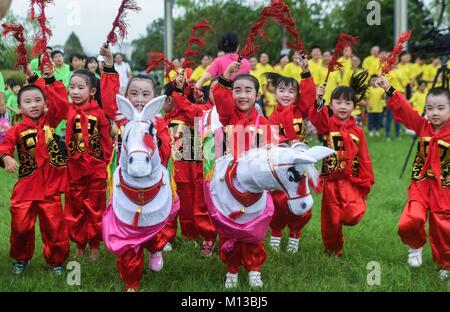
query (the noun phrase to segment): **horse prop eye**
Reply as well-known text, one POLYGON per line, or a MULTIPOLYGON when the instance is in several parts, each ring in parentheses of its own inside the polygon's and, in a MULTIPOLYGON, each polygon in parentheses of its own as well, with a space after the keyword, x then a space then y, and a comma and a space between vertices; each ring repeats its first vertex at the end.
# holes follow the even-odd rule
POLYGON ((297 183, 301 180, 302 176, 300 174, 295 168, 296 167, 290 167, 287 171, 286 176, 288 180, 288 181, 297 183))

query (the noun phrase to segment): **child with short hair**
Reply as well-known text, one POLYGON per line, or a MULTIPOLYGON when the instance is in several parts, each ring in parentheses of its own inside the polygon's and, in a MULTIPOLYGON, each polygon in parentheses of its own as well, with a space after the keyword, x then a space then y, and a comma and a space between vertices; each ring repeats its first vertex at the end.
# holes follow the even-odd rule
POLYGON ((388 98, 388 107, 393 111, 395 119, 414 131, 419 139, 418 149, 413 168, 411 183, 408 190, 408 200, 399 222, 398 234, 403 242, 410 247, 409 251, 408 262, 411 267, 420 267, 422 263, 422 252, 427 236, 425 228, 427 220, 429 220, 429 237, 433 258, 439 267, 439 276, 443 280, 448 278, 450 266, 450 178, 449 172, 450 154, 450 91, 440 87, 431 89, 426 98, 425 117, 414 110, 403 94, 393 88, 385 77, 381 76, 376 83, 386 91, 388 98))
POLYGON ((19 172, 19 179, 15 185, 11 197, 10 209, 12 217, 11 222, 10 255, 14 260, 13 266, 14 274, 20 275, 24 273, 34 252, 35 242, 35 223, 38 216, 43 243, 44 257, 52 272, 59 275, 63 269, 63 264, 69 255, 69 240, 61 202, 61 193, 66 192, 67 182, 66 161, 61 152, 54 136, 55 128, 66 115, 67 109, 67 104, 64 100, 65 88, 63 84, 55 80, 50 69, 45 68, 44 73, 48 78, 44 80, 33 73, 28 65, 28 77, 31 84, 22 88, 18 94, 19 110, 24 119, 9 130, 3 143, 0 144, 0 165, 9 173, 19 172), (15 148, 19 155, 19 164, 14 158, 15 148))
MULTIPOLYGON (((327 106, 320 110, 314 106, 310 108, 309 117, 311 121, 317 129, 318 133, 323 135, 326 146, 336 150, 336 154, 331 155, 324 160, 322 171, 323 183, 323 190, 321 218, 322 235, 325 251, 331 255, 341 256, 344 242, 342 225, 353 226, 359 223, 366 211, 366 198, 374 182, 374 178, 371 161, 365 136, 363 129, 357 125, 352 113, 363 97, 366 90, 367 71, 352 76, 350 87, 339 86, 331 93, 331 103, 327 106)), ((320 87, 317 94, 319 102, 325 91, 325 87, 320 87)))

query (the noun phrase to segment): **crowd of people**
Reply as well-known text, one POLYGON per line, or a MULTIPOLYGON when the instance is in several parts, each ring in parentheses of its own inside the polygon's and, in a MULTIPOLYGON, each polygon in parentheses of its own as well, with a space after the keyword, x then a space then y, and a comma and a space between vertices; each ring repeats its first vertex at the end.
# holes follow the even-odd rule
MULTIPOLYGON (((209 53, 204 54, 197 68, 183 68, 184 60, 177 58, 171 60, 175 67, 163 80, 165 100, 161 117, 154 121, 161 164, 173 168, 173 178, 180 206, 179 215, 165 221, 163 229, 149 240, 117 254, 118 272, 127 290, 139 290, 143 269, 143 249, 151 250, 150 268, 155 271, 163 269, 162 250, 171 251, 179 223, 182 238, 195 241, 202 239, 200 250, 201 256, 212 256, 219 238, 219 256, 227 268, 225 288, 237 286, 240 265, 248 269, 250 286, 263 286, 260 270, 267 256, 263 240, 249 241, 233 235, 233 229, 221 230, 225 226, 212 216, 205 202, 204 184, 208 176, 203 159, 195 154, 194 141, 181 135, 186 129, 194 131, 196 119, 216 113, 224 131, 225 148, 235 161, 252 148, 263 148, 273 143, 271 126, 275 126, 280 145, 306 144, 311 132, 318 134, 324 144, 336 152, 324 160, 320 182, 315 191, 322 192, 321 221, 323 243, 326 253, 339 257, 343 252, 344 240, 342 225, 357 225, 365 214, 367 197, 375 181, 364 128, 367 122, 368 136, 380 136, 383 125, 386 129, 386 141, 391 139, 391 124, 395 118, 395 138, 400 139, 400 123, 419 137, 419 147, 406 207, 400 219, 399 236, 410 249, 408 264, 416 267, 422 265, 422 249, 426 241, 425 224, 429 217, 430 245, 442 279, 447 279, 450 266, 449 178, 450 112, 450 93, 442 85, 442 77, 433 85, 441 61, 436 57, 427 59, 404 52, 392 71, 386 77, 381 75, 381 62, 389 54, 375 45, 363 61, 347 46, 340 60, 342 69, 331 72, 324 86, 333 51, 311 47, 309 57, 298 51, 279 56, 276 63, 271 63, 269 54, 262 52, 247 59, 239 59, 239 37, 234 33, 227 33, 222 38, 216 59, 209 53), (239 125, 252 130, 244 133, 244 146, 240 149, 232 143, 239 125), (179 149, 179 140, 190 147, 188 155, 179 149), (233 240, 233 249, 227 242, 233 240)), ((91 258, 98 259, 102 233, 102 219, 107 208, 107 180, 113 175, 120 149, 125 122, 117 120, 117 94, 126 98, 139 113, 157 96, 156 84, 149 76, 141 73, 135 76, 121 53, 115 55, 103 43, 97 58, 75 53, 69 56, 69 64, 64 63, 64 52, 47 48, 53 64, 40 70, 40 59, 32 60, 27 70, 27 85, 23 86, 10 79, 4 88, 0 79, 0 90, 6 100, 0 108, 12 125, 3 136, 0 146, 0 164, 9 172, 19 172, 19 179, 13 190, 10 209, 12 216, 10 253, 15 274, 23 274, 34 252, 34 223, 39 216, 46 261, 53 273, 60 274, 69 255, 69 240, 76 244, 76 257, 83 257, 89 246, 91 258), (65 205, 63 209, 61 194, 65 194, 65 205), (17 149, 19 160, 13 155, 17 149)), ((293 213, 285 192, 273 190, 270 194, 275 208, 267 228, 270 232, 270 247, 279 252, 283 229, 289 228, 288 252, 297 253, 302 230, 311 218, 311 211, 299 216, 293 213)), ((238 221, 246 212, 240 211, 226 218, 238 221)), ((292 180, 300 179, 293 171, 292 180)))

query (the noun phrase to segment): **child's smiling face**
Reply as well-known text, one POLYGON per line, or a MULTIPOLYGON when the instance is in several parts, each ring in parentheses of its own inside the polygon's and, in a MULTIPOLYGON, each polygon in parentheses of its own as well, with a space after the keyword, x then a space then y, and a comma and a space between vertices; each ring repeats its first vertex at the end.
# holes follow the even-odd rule
POLYGON ((443 94, 439 95, 432 95, 430 94, 427 98, 426 105, 425 110, 426 108, 426 115, 429 121, 435 130, 439 130, 443 128, 448 121, 450 117, 450 101, 447 96, 443 94))
POLYGON ((236 104, 236 106, 240 111, 247 112, 253 107, 256 101, 257 97, 257 93, 254 82, 248 79, 240 79, 235 81, 233 87, 233 98, 236 104))

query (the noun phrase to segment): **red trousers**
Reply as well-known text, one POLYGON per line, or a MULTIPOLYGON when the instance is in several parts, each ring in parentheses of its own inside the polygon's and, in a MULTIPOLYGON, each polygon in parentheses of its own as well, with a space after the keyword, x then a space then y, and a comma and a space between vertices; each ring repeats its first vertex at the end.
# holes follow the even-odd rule
POLYGON ((344 240, 342 229, 342 225, 353 226, 359 223, 366 211, 366 203, 365 199, 356 185, 346 178, 342 179, 329 181, 325 178, 323 193, 321 215, 321 226, 323 242, 326 252, 340 256, 343 248, 344 240))
POLYGON ((411 183, 408 194, 408 201, 401 216, 399 223, 398 233, 404 243, 415 249, 425 246, 427 236, 425 228, 428 217, 429 223, 429 238, 433 259, 441 268, 450 269, 450 189, 439 189, 439 187, 434 179, 426 179, 422 181, 411 183))
POLYGON ((70 182, 69 190, 66 194, 65 214, 69 232, 69 236, 72 241, 76 243, 78 248, 84 249, 89 242, 90 248, 98 248, 101 241, 102 241, 101 226, 102 217, 106 207, 106 192, 107 184, 105 179, 95 179, 87 176, 78 180, 70 182))
POLYGON ((148 250, 152 253, 155 253, 162 250, 168 241, 168 240, 164 232, 165 228, 162 229, 154 238, 142 245, 138 252, 136 254, 134 249, 130 249, 126 252, 117 258, 117 265, 119 274, 122 280, 126 286, 126 288, 130 288, 139 289, 142 277, 144 270, 144 248, 148 250))
MULTIPOLYGON (((203 164, 200 162, 191 162, 177 161, 175 164, 175 179, 177 187, 177 191, 180 201, 180 210, 178 215, 180 222, 182 237, 189 240, 196 240, 202 237, 206 240, 211 241, 216 241, 216 233, 215 228, 210 218, 208 210, 205 203, 203 191, 203 164)), ((176 227, 176 221, 171 224, 176 227)), ((173 241, 174 236, 169 240, 173 241)))
POLYGON ((271 235, 275 237, 282 237, 284 228, 288 226, 290 231, 289 233, 289 237, 296 238, 300 238, 302 229, 310 220, 312 216, 312 212, 311 210, 301 216, 297 216, 290 211, 287 201, 287 197, 285 193, 280 191, 273 191, 271 193, 275 208, 274 214, 271 221, 270 225, 271 231, 271 235))
MULTIPOLYGON (((260 271, 262 264, 265 262, 267 255, 264 248, 264 241, 261 242, 253 244, 241 242, 236 242, 234 248, 229 253, 225 252, 220 248, 219 253, 220 258, 227 266, 227 271, 234 274, 239 273, 241 264, 248 271, 260 271)), ((224 243, 223 238, 220 238, 219 243, 221 248, 224 243)))
POLYGON ((19 262, 26 262, 32 259, 35 247, 35 226, 36 218, 39 217, 39 223, 43 244, 43 252, 46 263, 52 268, 63 264, 69 255, 69 242, 66 224, 64 218, 60 194, 47 197, 45 201, 16 201, 12 198, 10 209, 12 217, 11 221, 10 252, 10 257, 19 262))

